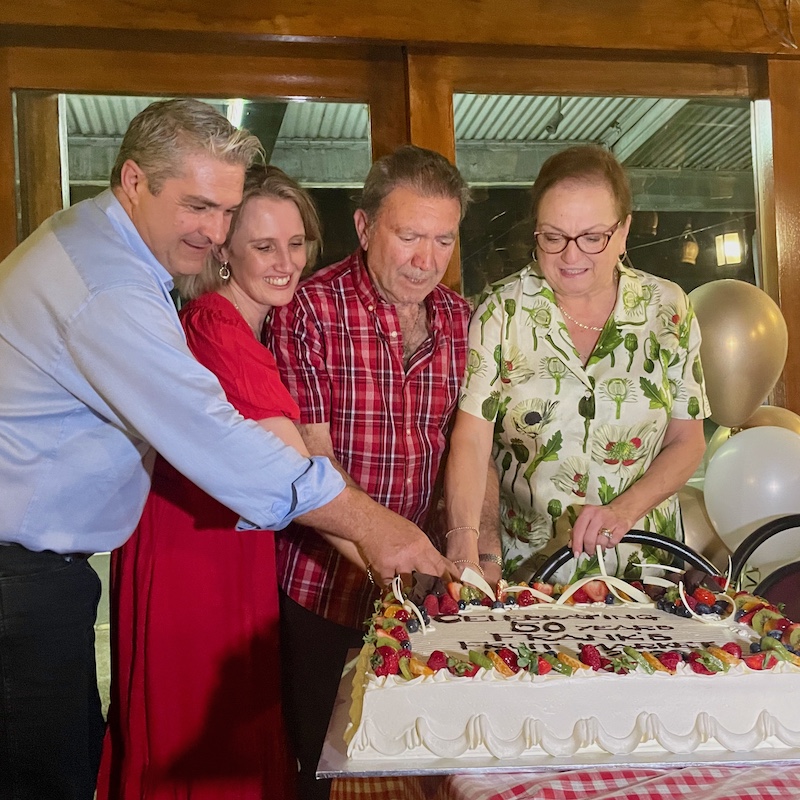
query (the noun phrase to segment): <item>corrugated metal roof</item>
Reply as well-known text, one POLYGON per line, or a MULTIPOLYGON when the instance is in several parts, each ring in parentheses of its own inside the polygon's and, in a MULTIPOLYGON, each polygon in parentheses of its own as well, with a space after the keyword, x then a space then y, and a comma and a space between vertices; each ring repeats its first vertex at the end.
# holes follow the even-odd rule
MULTIPOLYGON (((749 102, 745 100, 701 100, 681 101, 651 98, 569 97, 468 94, 454 96, 456 141, 467 144, 540 142, 554 144, 572 142, 599 142, 613 149, 627 166, 649 169, 720 170, 752 170, 749 102)), ((311 101, 289 102, 278 139, 283 142, 367 141, 369 137, 369 110, 365 104, 311 101)), ((66 96, 68 133, 74 137, 121 137, 133 116, 156 98, 111 96, 70 95, 66 96)), ((208 101, 224 113, 229 103, 225 100, 208 101)))
POLYGON ((624 146, 623 161, 630 167, 658 169, 707 169, 746 170, 752 168, 749 100, 706 100, 674 101, 652 98, 604 97, 570 97, 468 94, 457 94, 454 98, 456 142, 597 142, 617 150, 617 143, 633 139, 638 129, 643 129, 647 135, 640 146, 631 152, 624 146))
MULTIPOLYGON (((368 106, 364 104, 314 101, 298 102, 289 101, 280 131, 280 139, 365 140, 369 139, 369 117, 368 106)), ((73 136, 96 137, 122 137, 132 118, 152 102, 163 98, 87 95, 66 95, 68 135, 73 136)), ((228 100, 204 100, 225 114, 229 104, 228 100)))
POLYGON ((752 170, 752 156, 749 102, 735 105, 704 104, 699 102, 691 102, 686 105, 659 131, 644 144, 626 163, 630 166, 646 168, 704 170, 752 170))
POLYGON ((321 139, 334 141, 349 140, 369 140, 369 112, 367 104, 341 103, 312 101, 303 103, 289 102, 278 139, 285 141, 296 139, 321 139))
POLYGON ((468 141, 484 140, 499 141, 599 141, 615 119, 627 116, 635 107, 654 102, 635 98, 566 97, 542 97, 536 96, 457 94, 454 98, 454 115, 457 140, 468 141), (561 113, 562 118, 553 131, 547 129, 561 113))
MULTIPOLYGON (((67 118, 67 130, 69 136, 102 137, 122 137, 133 117, 154 101, 165 99, 161 97, 85 95, 67 94, 66 98, 67 118)), ((224 113, 227 102, 212 100, 207 102, 224 113)))

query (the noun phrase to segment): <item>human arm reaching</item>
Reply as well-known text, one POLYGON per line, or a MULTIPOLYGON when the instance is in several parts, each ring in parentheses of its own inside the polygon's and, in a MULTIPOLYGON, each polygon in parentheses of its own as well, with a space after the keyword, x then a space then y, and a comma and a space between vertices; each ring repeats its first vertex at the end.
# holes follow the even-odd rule
POLYGON ((480 562, 479 554, 489 554, 501 557, 499 533, 499 481, 491 456, 493 426, 491 422, 460 410, 456 414, 445 473, 444 488, 448 532, 446 555, 453 561, 471 561, 480 565, 490 586, 495 586, 501 575, 501 566, 491 561, 480 562))
POLYGON ((436 551, 428 538, 417 526, 372 500, 349 475, 335 457, 328 423, 316 423, 297 426, 309 454, 327 456, 346 482, 344 493, 327 505, 301 517, 299 521, 327 533, 350 541, 342 550, 342 543, 325 536, 328 541, 354 563, 361 561, 362 569, 368 564, 376 579, 389 580, 396 574, 409 574, 414 570, 450 579, 459 572, 453 564, 436 551))

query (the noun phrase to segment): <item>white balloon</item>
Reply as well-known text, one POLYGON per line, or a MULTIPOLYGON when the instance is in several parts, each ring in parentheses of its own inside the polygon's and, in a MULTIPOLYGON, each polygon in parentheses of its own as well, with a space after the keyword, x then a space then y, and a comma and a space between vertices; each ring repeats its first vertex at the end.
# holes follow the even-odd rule
MULTIPOLYGON (((732 436, 716 450, 706 469, 704 488, 705 503, 708 514, 720 537, 731 550, 735 550, 744 538, 765 523, 785 515, 800 513, 800 435, 786 428, 761 426, 744 430, 732 436)), ((762 565, 774 562, 785 563, 800 559, 800 529, 794 528, 778 534, 760 546, 749 560, 750 565, 762 565)))

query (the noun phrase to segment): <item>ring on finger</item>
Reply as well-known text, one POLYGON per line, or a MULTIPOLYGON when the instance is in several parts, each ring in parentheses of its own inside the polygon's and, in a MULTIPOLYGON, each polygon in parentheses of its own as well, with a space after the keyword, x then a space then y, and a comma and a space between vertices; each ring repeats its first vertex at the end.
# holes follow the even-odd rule
POLYGON ((600 528, 599 535, 606 537, 609 540, 611 540, 613 536, 612 532, 607 528, 600 528))

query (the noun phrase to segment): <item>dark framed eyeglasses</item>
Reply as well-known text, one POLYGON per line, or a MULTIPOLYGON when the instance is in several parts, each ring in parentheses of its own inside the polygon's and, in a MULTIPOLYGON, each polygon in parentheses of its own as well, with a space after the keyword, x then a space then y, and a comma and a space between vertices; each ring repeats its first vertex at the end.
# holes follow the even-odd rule
POLYGON ((623 222, 618 221, 613 227, 604 232, 594 232, 581 234, 576 237, 570 237, 560 233, 548 231, 534 231, 534 238, 539 249, 548 254, 558 254, 564 251, 570 242, 574 241, 581 252, 592 255, 602 253, 607 247, 612 237, 623 222))

